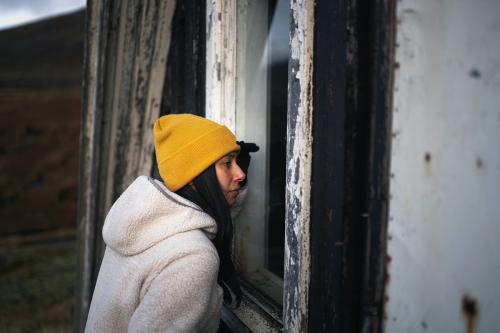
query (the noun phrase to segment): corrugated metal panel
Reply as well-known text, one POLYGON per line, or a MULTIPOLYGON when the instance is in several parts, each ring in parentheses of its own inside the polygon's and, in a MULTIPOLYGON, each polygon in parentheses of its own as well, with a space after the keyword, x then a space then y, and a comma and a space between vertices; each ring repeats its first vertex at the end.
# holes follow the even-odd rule
POLYGON ((394 102, 391 171, 391 192, 388 251, 390 258, 388 262, 386 318, 386 332, 500 332, 500 286, 500 258, 497 245, 500 234, 500 104, 500 2, 492 0, 460 1, 445 0, 428 2, 404 0, 398 4, 398 18, 394 102))

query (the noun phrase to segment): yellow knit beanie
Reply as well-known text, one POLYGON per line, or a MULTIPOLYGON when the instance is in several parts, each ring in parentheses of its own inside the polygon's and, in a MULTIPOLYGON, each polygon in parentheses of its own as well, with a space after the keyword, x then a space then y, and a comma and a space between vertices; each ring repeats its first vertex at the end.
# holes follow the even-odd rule
POLYGON ((160 117, 154 124, 154 142, 157 162, 161 177, 168 189, 174 192, 186 185, 216 161, 231 152, 240 150, 240 146, 236 142, 236 138, 230 130, 223 126, 205 118, 189 114, 177 114, 160 117))

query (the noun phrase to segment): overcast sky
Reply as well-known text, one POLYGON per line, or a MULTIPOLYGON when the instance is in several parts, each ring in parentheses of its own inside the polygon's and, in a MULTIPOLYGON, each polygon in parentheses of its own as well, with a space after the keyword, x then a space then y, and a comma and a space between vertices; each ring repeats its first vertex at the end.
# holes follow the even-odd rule
POLYGON ((81 8, 86 5, 86 0, 0 0, 0 30, 30 22, 39 20, 43 18, 73 11, 81 8))

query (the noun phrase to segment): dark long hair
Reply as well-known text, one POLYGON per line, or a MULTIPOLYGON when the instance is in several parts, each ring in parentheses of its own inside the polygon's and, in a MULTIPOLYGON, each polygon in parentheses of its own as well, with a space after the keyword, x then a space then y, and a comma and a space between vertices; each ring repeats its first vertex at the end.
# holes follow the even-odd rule
POLYGON ((240 285, 232 259, 232 250, 233 226, 229 206, 218 182, 214 165, 213 164, 192 181, 196 190, 189 184, 178 190, 176 193, 199 206, 201 208, 215 220, 217 227, 217 233, 215 237, 212 241, 218 253, 220 260, 220 264, 218 276, 218 282, 223 289, 224 301, 227 304, 231 304, 233 300, 231 293, 232 292, 236 299, 236 306, 239 306, 242 294, 240 285))

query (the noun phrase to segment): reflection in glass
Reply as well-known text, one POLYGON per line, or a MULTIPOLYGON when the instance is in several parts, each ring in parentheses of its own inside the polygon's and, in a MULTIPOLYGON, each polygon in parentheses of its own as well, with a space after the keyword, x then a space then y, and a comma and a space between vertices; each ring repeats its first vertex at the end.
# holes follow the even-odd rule
POLYGON ((248 192, 243 209, 235 221, 237 258, 244 276, 251 283, 280 304, 282 303, 282 289, 284 249, 286 130, 289 35, 289 15, 288 0, 256 0, 239 2, 237 17, 238 24, 237 41, 236 130, 237 137, 242 140, 257 143, 261 148, 259 152, 253 155, 248 175, 248 192))
POLYGON ((270 271, 282 278, 284 270, 284 250, 285 192, 286 142, 287 101, 288 61, 288 17, 287 2, 282 0, 278 2, 278 7, 274 6, 275 9, 269 36, 269 63, 270 109, 269 172, 269 182, 268 227, 268 239, 267 266, 270 271))

